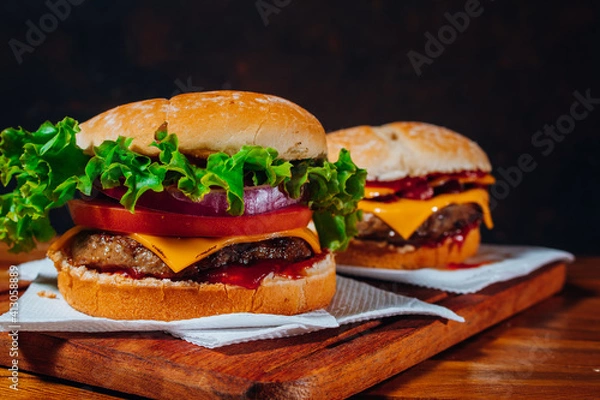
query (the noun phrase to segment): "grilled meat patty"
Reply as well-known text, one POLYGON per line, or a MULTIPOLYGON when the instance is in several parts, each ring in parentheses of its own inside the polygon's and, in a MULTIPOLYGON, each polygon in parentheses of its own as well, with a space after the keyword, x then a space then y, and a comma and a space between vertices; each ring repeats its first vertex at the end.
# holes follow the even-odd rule
POLYGON ((412 245, 416 247, 440 241, 461 232, 466 227, 482 220, 482 211, 476 204, 452 204, 443 208, 430 216, 408 239, 404 238, 378 217, 371 213, 363 213, 363 220, 357 224, 359 232, 357 238, 363 240, 386 241, 397 246, 412 245))
POLYGON ((209 269, 222 267, 228 265, 251 265, 262 260, 279 260, 291 263, 310 258, 313 254, 311 247, 302 239, 291 237, 276 238, 254 243, 237 244, 226 247, 177 273, 173 272, 156 254, 129 237, 102 232, 84 231, 77 235, 72 242, 70 250, 73 265, 86 267, 106 272, 113 272, 117 270, 131 270, 139 277, 149 276, 161 279, 182 280, 193 280, 199 272, 209 269))

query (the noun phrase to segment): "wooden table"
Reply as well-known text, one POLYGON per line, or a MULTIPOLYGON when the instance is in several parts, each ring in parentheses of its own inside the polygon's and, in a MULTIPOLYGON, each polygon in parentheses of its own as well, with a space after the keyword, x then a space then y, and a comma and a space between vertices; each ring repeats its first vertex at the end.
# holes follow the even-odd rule
MULTIPOLYGON (((444 398, 550 398, 591 399, 600 397, 600 257, 579 257, 574 264, 568 266, 567 284, 561 293, 389 379, 355 396, 357 398, 431 399, 444 398)), ((133 398, 131 396, 100 388, 19 371, 19 392, 9 389, 8 370, 4 366, 0 370, 0 398, 52 398, 63 396, 91 399, 133 398)), ((43 256, 43 249, 15 259, 8 255, 4 249, 0 249, 0 272, 12 263, 43 256)), ((7 310, 7 293, 0 300, 0 312, 7 310)))

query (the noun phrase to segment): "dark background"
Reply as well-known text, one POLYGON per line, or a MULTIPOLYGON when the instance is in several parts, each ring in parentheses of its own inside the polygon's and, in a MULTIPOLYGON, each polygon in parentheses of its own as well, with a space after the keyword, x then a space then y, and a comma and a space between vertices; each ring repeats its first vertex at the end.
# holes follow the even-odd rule
MULTIPOLYGON (((596 130, 600 116, 599 104, 552 148, 531 143, 535 133, 569 113, 576 92, 600 99, 599 67, 600 3, 592 1, 531 2, 481 0, 481 15, 470 18, 468 27, 453 40, 417 74, 406 54, 411 50, 425 55, 426 32, 436 36, 449 22, 444 13, 464 12, 467 1, 334 1, 264 0, 272 7, 263 20, 255 1, 159 1, 73 0, 69 10, 62 9, 62 19, 49 17, 50 4, 66 4, 66 0, 42 1, 3 1, 0 6, 0 96, 0 127, 17 126, 34 129, 45 120, 57 121, 68 115, 81 121, 118 104, 185 91, 229 88, 272 93, 299 103, 317 116, 328 131, 360 124, 380 124, 397 120, 419 120, 446 126, 476 140, 489 155, 497 176, 509 191, 497 189, 497 205, 493 211, 496 228, 483 234, 486 242, 544 245, 562 248, 581 254, 598 254, 600 213, 597 206, 600 138, 596 130), (529 154, 537 166, 512 184, 500 171, 514 171, 522 154, 529 154), (10 45, 12 39, 31 47, 17 58, 10 45), (44 38, 28 36, 31 26, 48 30, 44 38)), ((66 212, 53 215, 62 227, 66 212)))

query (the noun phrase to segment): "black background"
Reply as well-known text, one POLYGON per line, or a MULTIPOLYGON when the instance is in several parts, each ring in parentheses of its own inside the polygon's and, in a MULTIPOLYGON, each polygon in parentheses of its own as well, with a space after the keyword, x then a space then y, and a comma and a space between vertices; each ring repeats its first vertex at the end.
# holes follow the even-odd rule
MULTIPOLYGON (((575 91, 600 99, 599 71, 600 5, 595 1, 531 2, 481 0, 479 16, 470 18, 468 26, 452 40, 417 75, 407 55, 411 50, 425 55, 426 32, 435 36, 450 23, 446 15, 464 11, 468 1, 334 1, 264 0, 274 11, 262 18, 255 1, 155 1, 77 0, 54 26, 49 4, 63 3, 67 0, 42 1, 3 1, 0 6, 1 90, 0 127, 21 126, 32 130, 45 120, 57 121, 68 115, 82 121, 115 105, 151 97, 170 96, 182 90, 212 90, 228 88, 272 93, 293 100, 314 113, 329 131, 361 124, 380 124, 397 120, 418 120, 446 126, 476 140, 489 155, 497 178, 506 183, 507 191, 497 191, 498 203, 493 211, 496 228, 483 234, 486 242, 546 245, 566 249, 581 254, 598 254, 600 213, 598 209, 599 136, 596 130, 600 116, 599 104, 559 142, 536 146, 532 141, 536 132, 569 114, 575 91), (535 170, 524 173, 516 185, 499 172, 513 170, 524 153, 535 160, 535 170), (32 47, 17 57, 10 45, 12 39, 32 47), (43 39, 28 37, 31 26, 47 28, 43 39)), ((60 227, 69 225, 65 211, 53 215, 60 227)))

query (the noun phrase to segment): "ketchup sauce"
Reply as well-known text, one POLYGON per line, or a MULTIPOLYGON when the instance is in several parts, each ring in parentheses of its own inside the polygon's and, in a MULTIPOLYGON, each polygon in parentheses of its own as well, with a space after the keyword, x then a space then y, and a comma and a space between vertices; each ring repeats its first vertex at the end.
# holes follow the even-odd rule
POLYGON ((471 263, 450 263, 446 265, 447 268, 456 270, 457 269, 466 269, 479 267, 486 264, 491 263, 486 261, 487 262, 471 263))
MULTIPOLYGON (((461 171, 461 172, 445 174, 443 173, 434 173, 419 177, 407 177, 393 181, 366 181, 366 187, 384 187, 394 190, 395 196, 382 196, 381 201, 392 200, 387 197, 392 197, 419 200, 426 200, 440 194, 455 193, 459 193, 467 189, 483 186, 476 183, 469 183, 463 184, 458 181, 462 178, 481 178, 488 173, 481 171, 461 171)), ((376 201, 378 199, 369 199, 376 201)))
POLYGON ((324 252, 314 257, 295 263, 289 263, 279 260, 265 260, 251 266, 241 265, 231 265, 215 269, 210 269, 199 275, 197 281, 211 283, 220 283, 239 286, 249 289, 254 289, 258 288, 265 277, 272 273, 291 279, 299 279, 305 276, 303 271, 324 258, 326 253, 324 252))
MULTIPOLYGON (((244 265, 234 264, 223 267, 201 271, 196 274, 193 279, 184 279, 194 281, 200 283, 219 283, 240 286, 249 289, 257 289, 260 285, 265 277, 272 273, 290 279, 300 279, 306 276, 304 271, 325 258, 328 253, 325 251, 308 259, 293 263, 288 262, 281 260, 266 260, 250 265, 244 265)), ((134 279, 142 279, 148 277, 154 277, 150 274, 142 273, 132 268, 126 268, 120 267, 108 268, 104 267, 101 272, 108 273, 116 273, 124 275, 134 279)), ((179 279, 171 279, 176 282, 179 279)))

